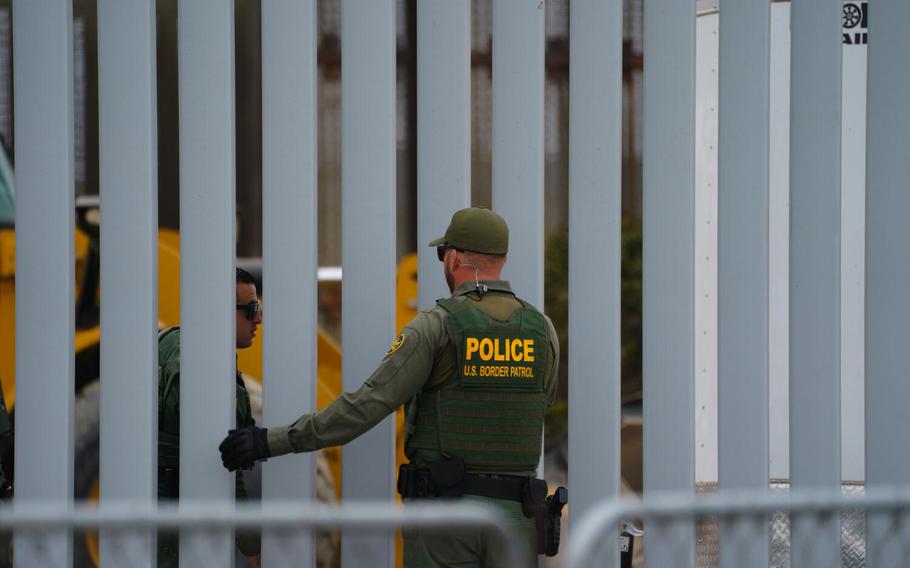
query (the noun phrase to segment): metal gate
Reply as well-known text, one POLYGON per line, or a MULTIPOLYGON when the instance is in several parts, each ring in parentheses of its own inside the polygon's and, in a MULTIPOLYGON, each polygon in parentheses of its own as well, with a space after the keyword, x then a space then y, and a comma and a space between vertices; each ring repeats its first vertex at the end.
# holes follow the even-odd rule
MULTIPOLYGON (((16 318, 17 504, 69 507, 73 500, 74 198, 72 4, 64 0, 15 0, 13 16, 18 259, 16 318)), ((153 0, 98 0, 102 283, 101 505, 156 501, 156 420, 157 237, 156 20, 153 0)), ((234 342, 228 317, 232 303, 235 229, 234 4, 231 0, 180 0, 179 37, 182 359, 181 492, 185 499, 215 504, 233 500, 232 480, 218 460, 216 446, 232 423, 234 342)), ((571 7, 570 222, 570 484, 575 520, 619 492, 622 1, 576 0, 571 7)), ((847 2, 800 0, 791 6, 789 177, 789 468, 793 490, 838 489, 841 482, 841 64, 847 2)), ((644 140, 644 495, 694 491, 695 477, 696 209, 695 2, 651 0, 645 3, 644 140)), ((719 12, 717 278, 718 465, 720 490, 767 491, 769 454, 769 249, 771 3, 729 3, 719 12)), ((315 406, 316 254, 316 64, 315 0, 262 1, 263 260, 270 311, 265 323, 264 423, 282 425, 315 406)), ((870 491, 910 479, 910 454, 898 450, 910 423, 910 364, 903 339, 910 334, 910 226, 904 218, 910 207, 910 135, 909 4, 904 0, 876 0, 869 30, 866 156, 865 476, 870 491)), ((394 336, 395 194, 395 1, 343 0, 342 171, 343 343, 352 346, 344 360, 344 387, 360 385, 394 336)), ((543 305, 544 215, 544 1, 516 0, 493 3, 493 206, 510 223, 513 245, 505 275, 528 301, 543 305)), ((468 0, 421 0, 418 4, 418 243, 427 243, 470 198, 470 5, 468 0)), ((346 500, 392 500, 394 428, 388 419, 344 449, 343 491, 346 500)), ((278 459, 264 467, 263 500, 302 504, 314 499, 314 466, 309 456, 278 459)), ((648 563, 653 566, 692 566, 696 555, 692 518, 649 527, 648 563)), ((802 566, 829 566, 838 563, 841 528, 835 516, 815 523, 792 522, 792 546, 807 551, 802 566)), ((70 525, 54 523, 39 554, 25 531, 16 534, 17 566, 68 566, 72 559, 70 525)), ((342 541, 345 566, 393 564, 392 539, 351 533, 342 541)), ((209 565, 227 565, 233 555, 230 522, 205 538, 186 532, 181 552, 191 558, 204 548, 209 565)), ((768 566, 766 526, 740 556, 725 552, 721 530, 721 566, 768 566)), ((420 247, 420 306, 446 294, 429 249, 420 247)), ((311 540, 298 538, 291 559, 313 558, 311 540)), ((102 562, 116 554, 112 532, 102 532, 102 562)), ((263 565, 282 564, 267 533, 263 565)), ((900 556, 873 556, 870 564, 898 567, 900 556)), ((867 536, 889 530, 884 520, 868 524, 867 536)), ((605 562, 616 566, 619 554, 611 550, 605 562)))

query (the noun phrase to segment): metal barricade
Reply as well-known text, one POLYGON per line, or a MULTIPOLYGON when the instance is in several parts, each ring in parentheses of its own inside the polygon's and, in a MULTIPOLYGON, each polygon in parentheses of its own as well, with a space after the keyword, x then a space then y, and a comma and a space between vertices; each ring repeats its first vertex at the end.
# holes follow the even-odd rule
MULTIPOLYGON (((80 504, 69 509, 35 503, 23 504, 0 508, 0 531, 13 530, 27 537, 16 542, 28 545, 31 558, 41 558, 48 538, 58 537, 62 532, 101 529, 111 534, 113 542, 109 550, 115 558, 104 559, 106 565, 127 568, 144 563, 154 550, 155 530, 179 530, 185 535, 190 534, 204 542, 209 534, 215 540, 227 529, 261 529, 279 537, 278 543, 291 539, 303 531, 325 528, 344 529, 360 533, 379 533, 394 529, 479 529, 491 531, 501 537, 510 555, 510 565, 519 566, 527 563, 524 540, 517 537, 500 511, 480 504, 466 503, 439 504, 421 503, 402 507, 391 503, 365 502, 344 505, 240 504, 189 501, 174 505, 122 502, 108 504, 98 507, 80 504)), ((280 565, 306 566, 314 565, 314 561, 278 554, 280 565)), ((204 557, 205 546, 196 547, 190 565, 210 565, 204 557)))
MULTIPOLYGON (((644 538, 635 547, 643 546, 646 560, 649 527, 668 527, 691 524, 696 552, 695 565, 701 568, 714 567, 720 565, 720 549, 730 547, 728 557, 734 558, 737 551, 750 549, 744 545, 752 539, 767 537, 771 567, 812 566, 800 561, 810 553, 790 541, 790 522, 798 518, 801 524, 821 526, 839 516, 841 531, 839 566, 853 568, 869 565, 868 559, 873 555, 878 559, 899 558, 910 549, 910 488, 872 489, 865 491, 861 485, 845 484, 841 491, 787 491, 786 483, 773 483, 768 493, 752 492, 690 495, 673 494, 655 495, 638 502, 626 499, 601 501, 575 525, 568 543, 568 568, 577 568, 604 564, 599 559, 615 546, 620 523, 631 519, 644 524, 644 538), (722 532, 717 528, 725 524, 728 531, 722 532)), ((662 530, 660 534, 676 534, 662 530)))

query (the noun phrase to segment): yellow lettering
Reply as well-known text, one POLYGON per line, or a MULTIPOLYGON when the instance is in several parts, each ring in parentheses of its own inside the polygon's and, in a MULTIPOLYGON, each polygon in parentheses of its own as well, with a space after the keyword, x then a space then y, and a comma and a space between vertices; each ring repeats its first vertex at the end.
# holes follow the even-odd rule
POLYGON ((494 361, 506 361, 505 357, 500 351, 500 339, 494 339, 494 361))
MULTIPOLYGON (((488 365, 463 365, 463 375, 467 377, 502 378, 511 378, 534 379, 534 371, 533 367, 516 365, 502 365, 490 364, 488 365)), ((495 350, 495 340, 491 340, 490 350, 495 350)), ((483 357, 483 339, 480 343, 481 356, 483 357)), ((513 347, 507 344, 508 349, 513 347)), ((517 341, 522 342, 522 340, 517 341)))
POLYGON ((492 340, 488 338, 485 338, 480 341, 479 348, 479 355, 483 361, 488 361, 492 358, 493 354, 493 344, 492 340))
POLYGON ((466 360, 471 360, 473 353, 477 352, 479 346, 479 342, 477 338, 473 337, 468 337, 466 341, 466 360))
POLYGON ((511 342, 510 350, 511 352, 511 359, 516 362, 523 361, 524 357, 524 353, 516 350, 516 348, 522 348, 522 340, 515 340, 511 342))
POLYGON ((534 340, 530 339, 524 339, 523 342, 524 360, 528 362, 534 362, 534 340))

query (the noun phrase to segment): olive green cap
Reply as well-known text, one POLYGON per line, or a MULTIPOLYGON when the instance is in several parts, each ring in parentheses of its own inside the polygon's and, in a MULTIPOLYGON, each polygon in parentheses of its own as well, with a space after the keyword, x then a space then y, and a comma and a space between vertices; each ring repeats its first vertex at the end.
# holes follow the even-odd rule
POLYGON ((433 247, 442 246, 484 254, 503 255, 508 252, 509 229, 504 219, 491 210, 481 207, 472 207, 455 212, 444 236, 430 242, 429 246, 433 247))

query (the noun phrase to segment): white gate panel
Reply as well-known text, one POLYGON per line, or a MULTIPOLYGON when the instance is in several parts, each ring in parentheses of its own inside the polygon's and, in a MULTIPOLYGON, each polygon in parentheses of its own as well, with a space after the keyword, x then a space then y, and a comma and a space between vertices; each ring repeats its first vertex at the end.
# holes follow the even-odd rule
POLYGON ((716 482, 718 477, 718 404, 717 400, 718 344, 718 210, 718 51, 719 47, 718 18, 716 11, 698 16, 696 34, 695 164, 694 305, 694 392, 695 480, 716 482))
MULTIPOLYGON (((844 324, 841 331, 841 365, 842 373, 841 467, 843 480, 860 481, 864 480, 863 401, 863 308, 865 157, 865 44, 843 43, 842 179, 841 220, 842 224, 841 307, 844 324)), ((790 2, 776 2, 771 4, 771 22, 769 253, 769 435, 770 477, 777 479, 789 479, 789 257, 790 7, 790 2)), ((716 481, 716 376, 712 374, 711 341, 702 341, 703 336, 712 332, 714 302, 706 298, 716 281, 712 276, 713 267, 705 258, 718 243, 709 236, 709 227, 716 226, 712 200, 702 197, 715 185, 717 150, 716 136, 717 74, 717 10, 709 10, 699 15, 696 120, 697 191, 696 276, 696 480, 716 481)))
MULTIPOLYGON (((865 479, 864 405, 865 265, 866 219, 865 215, 866 165, 866 73, 867 47, 865 43, 848 43, 843 44, 843 63, 841 165, 841 406, 841 477, 847 481, 861 481, 865 479)), ((844 28, 845 38, 866 28, 861 20, 854 28, 844 28)), ((858 7, 866 2, 850 2, 858 7)))
POLYGON ((769 197, 769 470, 771 478, 789 479, 789 355, 790 351, 789 336, 789 277, 790 210, 789 177, 790 153, 790 50, 789 3, 772 3, 771 18, 770 154, 769 197))

